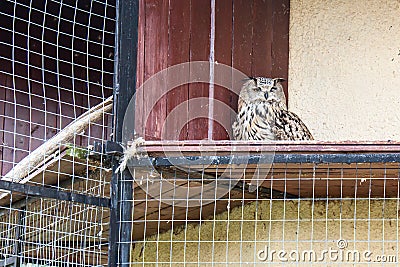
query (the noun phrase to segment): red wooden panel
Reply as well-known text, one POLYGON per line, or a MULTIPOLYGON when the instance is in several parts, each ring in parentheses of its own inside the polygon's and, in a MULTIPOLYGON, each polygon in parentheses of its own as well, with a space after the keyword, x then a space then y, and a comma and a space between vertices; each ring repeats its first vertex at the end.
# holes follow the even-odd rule
MULTIPOLYGON (((8 89, 6 92, 6 96, 5 113, 6 117, 4 121, 4 142, 5 146, 3 150, 3 175, 7 173, 13 166, 13 164, 17 163, 28 155, 30 137, 30 127, 29 123, 30 119, 29 112, 29 99, 27 94, 8 89)), ((15 88, 19 90, 25 90, 27 87, 27 79, 16 78, 12 82, 10 76, 7 86, 9 88, 15 88)))
MULTIPOLYGON (((257 76, 287 77, 288 53, 288 0, 275 1, 271 0, 217 0, 216 4, 215 29, 215 61, 230 65, 248 75, 257 76)), ((139 10, 138 76, 137 81, 139 86, 157 72, 175 64, 191 61, 208 61, 210 56, 211 12, 211 1, 190 1, 178 0, 174 1, 158 0, 145 1, 141 0, 139 10)), ((200 97, 208 98, 209 92, 209 83, 200 83, 181 86, 172 90, 165 95, 153 106, 160 93, 160 89, 165 89, 168 81, 163 80, 158 82, 154 88, 146 88, 137 94, 136 126, 137 132, 148 140, 161 139, 179 139, 200 140, 208 137, 208 119, 195 117, 208 117, 209 102, 206 98, 201 101, 195 101, 200 97), (168 124, 164 123, 168 117, 168 124)), ((226 127, 230 132, 230 126, 235 117, 229 115, 214 101, 213 118, 225 126, 213 123, 213 139, 229 139, 226 127)), ((237 105, 237 96, 224 89, 215 85, 213 98, 229 105, 236 111, 237 105)), ((209 67, 205 64, 203 72, 208 73, 209 67)), ((180 75, 187 75, 188 70, 184 70, 180 75)), ((195 75, 194 70, 190 70, 188 75, 195 75)), ((216 72, 214 77, 219 77, 216 72)))
MULTIPOLYGON (((168 15, 169 5, 168 0, 149 0, 145 2, 146 25, 145 28, 145 80, 149 79, 153 75, 167 67, 168 37, 168 15)), ((158 98, 161 89, 166 87, 166 81, 159 79, 153 88, 144 88, 144 111, 146 124, 145 137, 146 140, 151 140, 160 139, 163 125, 166 115, 166 96, 162 96, 160 100, 154 105, 154 101, 158 98), (147 117, 146 113, 150 113, 147 117)))
MULTIPOLYGON (((74 113, 74 117, 73 122, 80 114, 84 113, 87 109, 81 107, 87 107, 89 106, 88 95, 85 95, 81 93, 77 93, 73 94, 75 95, 75 104, 77 104, 73 106, 72 105, 72 110, 68 110, 71 106, 68 106, 59 113, 64 114, 65 111, 74 113)), ((78 133, 74 136, 77 138, 72 142, 75 144, 79 146, 87 146, 88 144, 88 139, 86 135, 88 134, 88 130, 87 130, 82 134, 78 133)), ((88 90, 89 85, 85 81, 85 85, 79 81, 75 81, 75 84, 79 84, 74 86, 77 88, 82 88, 80 89, 84 92, 82 93, 87 93, 89 89, 88 90)), ((65 101, 65 99, 61 98, 62 101, 65 101)), ((65 128, 64 124, 62 128, 62 129, 65 128)))
MULTIPOLYGON (((36 54, 31 53, 29 56, 29 62, 31 66, 36 66, 40 68, 30 68, 29 73, 30 79, 29 84, 29 88, 25 88, 27 96, 30 92, 32 94, 29 99, 31 108, 30 111, 32 115, 31 117, 30 144, 29 150, 32 151, 44 143, 44 140, 47 140, 56 134, 58 125, 57 122, 59 118, 57 115, 57 111, 59 106, 58 97, 58 92, 57 87, 44 87, 43 82, 46 82, 45 77, 43 81, 42 64, 42 57, 36 54)), ((56 57, 52 53, 52 49, 44 51, 49 55, 56 57)), ((62 70, 66 70, 65 66, 62 70)))
MULTIPOLYGON (((50 133, 45 136, 45 128, 44 124, 45 122, 49 125, 56 126, 56 116, 53 114, 45 114, 44 102, 43 98, 32 95, 30 98, 31 108, 32 106, 31 112, 32 116, 31 117, 30 142, 30 146, 29 150, 32 151, 38 147, 44 142, 44 138, 50 138, 55 133, 50 133)), ((31 83, 31 86, 38 86, 34 83, 31 83)))
POLYGON ((4 124, 5 100, 5 93, 7 89, 5 87, 7 83, 7 76, 1 73, 0 78, 0 139, 2 143, 1 142, 0 159, 0 176, 2 173, 3 163, 4 137, 4 124))
MULTIPOLYGON (((43 91, 42 78, 42 58, 39 54, 31 53, 27 56, 30 65, 29 74, 30 78, 29 83, 29 88, 25 88, 28 94, 29 90, 32 94, 30 97, 30 105, 32 105, 32 109, 30 137, 31 140, 30 145, 30 152, 42 144, 45 137, 45 127, 44 125, 46 120, 55 123, 57 122, 51 120, 56 116, 52 115, 46 116, 45 111, 45 107, 44 103, 45 101, 43 97, 48 95, 43 91)), ((51 124, 55 126, 56 124, 51 124)))
MULTIPOLYGON (((93 144, 95 141, 100 142, 107 139, 107 129, 106 127, 108 122, 108 118, 105 116, 97 121, 97 122, 90 123, 89 127, 81 137, 81 146, 87 147, 89 144, 93 144)), ((96 105, 102 102, 102 99, 94 98, 90 98, 90 106, 86 109, 81 109, 82 111, 79 115, 96 105)))
POLYGON ((145 15, 146 17, 145 10, 145 0, 140 0, 139 3, 138 31, 138 40, 137 63, 137 83, 136 87, 137 87, 135 103, 135 129, 136 133, 140 136, 144 136, 144 131, 143 110, 144 106, 143 105, 144 100, 143 95, 143 89, 140 87, 143 85, 144 79, 145 52, 145 21, 146 23, 145 15))
MULTIPOLYGON (((170 18, 169 35, 169 44, 168 67, 177 64, 189 62, 190 28, 190 6, 190 1, 184 0, 175 0, 170 2, 170 10, 169 14, 170 18)), ((163 136, 164 139, 173 140, 183 140, 187 139, 188 131, 186 122, 188 121, 188 95, 189 85, 182 85, 172 90, 167 93, 167 121, 163 136)), ((189 73, 189 68, 182 68, 182 72, 178 73, 180 78, 188 77, 189 73)), ((177 74, 171 74, 174 79, 177 74)))
MULTIPOLYGON (((218 63, 222 63, 231 66, 232 64, 232 26, 233 5, 232 0, 216 0, 215 15, 215 59, 218 63)), ((222 102, 229 106, 234 93, 231 93, 229 89, 218 86, 214 86, 214 99, 219 100, 214 102, 214 109, 213 116, 215 120, 213 127, 213 140, 223 140, 230 139, 232 119, 222 102)), ((223 74, 218 73, 216 69, 215 76, 216 78, 223 74)), ((226 77, 226 80, 232 80, 231 74, 230 77, 226 77)))
POLYGON ((244 0, 235 0, 233 8, 234 23, 233 34, 233 57, 232 61, 233 67, 246 74, 250 76, 251 74, 252 50, 252 33, 253 29, 252 20, 252 1, 244 0))
POLYGON ((272 4, 273 0, 253 0, 253 42, 252 65, 252 76, 261 76, 270 77, 272 72, 272 54, 271 56, 273 34, 272 15, 273 15, 272 4))
MULTIPOLYGON (((210 30, 211 8, 210 1, 205 1, 191 0, 191 21, 190 25, 191 31, 190 48, 190 61, 209 61, 210 45, 210 30)), ((189 84, 189 116, 200 117, 198 116, 207 117, 208 115, 208 100, 198 101, 193 101, 192 98, 204 97, 208 97, 209 87, 208 83, 189 84)), ((199 140, 206 139, 208 135, 208 118, 197 118, 188 122, 188 140, 199 140)), ((203 70, 205 72, 209 71, 207 65, 203 70)), ((191 70, 191 75, 198 75, 191 70)))
MULTIPOLYGON (((5 128, 9 131, 14 131, 15 139, 14 147, 15 155, 15 164, 21 160, 28 155, 30 144, 30 122, 31 118, 29 109, 30 103, 29 97, 27 93, 8 91, 10 93, 6 96, 8 100, 17 104, 16 106, 12 105, 8 105, 8 110, 6 107, 6 114, 10 114, 7 112, 11 109, 14 109, 9 113, 16 112, 16 115, 13 115, 18 119, 14 120, 9 120, 5 128)), ((19 90, 27 90, 27 83, 25 79, 18 79, 18 77, 15 81, 15 88, 19 90)))
MULTIPOLYGON (((47 112, 57 113, 60 117, 56 118, 57 123, 53 127, 57 124, 57 128, 56 132, 58 132, 76 119, 81 114, 85 111, 82 107, 88 105, 88 96, 78 92, 83 92, 87 94, 88 86, 86 82, 75 80, 71 80, 71 87, 67 86, 68 83, 67 78, 60 80, 60 87, 69 89, 51 88, 47 87, 43 90, 46 90, 47 102, 47 112), (58 90, 60 94, 60 98, 57 94, 58 90)), ((77 133, 74 140, 70 141, 74 144, 80 146, 88 146, 88 138, 78 133, 77 133)), ((53 136, 52 132, 55 130, 48 127, 46 131, 46 138, 53 136)), ((47 126, 51 126, 48 120, 47 126)), ((85 131, 84 135, 87 135, 88 131, 85 131)))
MULTIPOLYGON (((244 0, 235 0, 233 6, 233 17, 234 15, 233 27, 232 66, 236 69, 250 76, 251 75, 252 57, 252 26, 253 28, 252 19, 252 1, 244 0)), ((231 107, 235 110, 237 110, 237 103, 238 99, 237 95, 233 95, 231 103, 231 107)), ((239 94, 239 91, 235 93, 239 94)))
MULTIPOLYGON (((289 52, 289 28, 290 6, 290 0, 280 0, 278 1, 273 1, 273 30, 272 55, 272 77, 278 77, 288 79, 289 52)), ((288 88, 287 83, 283 83, 283 86, 288 100, 288 88)))
POLYGON ((10 86, 12 89, 12 79, 9 75, 7 80, 5 94, 4 115, 3 131, 4 131, 2 143, 3 147, 3 154, 2 161, 3 159, 2 171, 2 175, 4 175, 13 167, 12 162, 13 164, 14 142, 14 122, 13 118, 15 114, 12 103, 14 102, 10 95, 12 92, 10 86))

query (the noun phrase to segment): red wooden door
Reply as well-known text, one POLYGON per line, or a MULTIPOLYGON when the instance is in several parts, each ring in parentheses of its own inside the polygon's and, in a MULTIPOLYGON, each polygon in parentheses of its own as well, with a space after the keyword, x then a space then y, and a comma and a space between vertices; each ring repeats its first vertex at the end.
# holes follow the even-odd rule
MULTIPOLYGON (((168 84, 168 80, 159 80, 153 88, 139 87, 159 71, 180 63, 211 60, 237 69, 250 76, 288 77, 288 64, 289 0, 204 0, 141 0, 139 17, 138 86, 136 105, 136 132, 147 140, 195 140, 208 139, 221 140, 228 139, 231 132, 230 126, 235 118, 234 114, 225 113, 217 103, 210 108, 210 98, 225 104, 236 110, 237 106, 237 94, 220 86, 211 86, 207 83, 193 83, 166 90, 158 100, 160 93, 168 84), (201 117, 196 118, 196 114, 206 114, 206 117, 201 117)), ((191 76, 191 69, 186 69, 180 74, 191 76)))

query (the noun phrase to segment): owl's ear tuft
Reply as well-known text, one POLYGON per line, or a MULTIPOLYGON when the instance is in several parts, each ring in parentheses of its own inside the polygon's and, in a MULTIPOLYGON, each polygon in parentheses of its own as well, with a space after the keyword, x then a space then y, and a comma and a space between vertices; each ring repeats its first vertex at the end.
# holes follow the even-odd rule
POLYGON ((257 83, 257 78, 253 77, 247 77, 249 78, 245 78, 241 81, 244 83, 248 82, 249 81, 253 81, 256 85, 257 83))
POLYGON ((274 81, 274 85, 277 85, 275 84, 283 82, 287 81, 283 78, 274 78, 273 81, 274 81))

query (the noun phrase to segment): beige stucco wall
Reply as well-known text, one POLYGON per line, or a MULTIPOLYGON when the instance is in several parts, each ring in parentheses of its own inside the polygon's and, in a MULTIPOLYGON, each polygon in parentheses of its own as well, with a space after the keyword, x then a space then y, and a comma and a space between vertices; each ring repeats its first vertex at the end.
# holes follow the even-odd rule
POLYGON ((400 140, 400 0, 359 0, 355 1, 343 0, 291 0, 290 42, 289 93, 289 108, 299 114, 311 129, 316 139, 327 140, 400 140))
MULTIPOLYGON (((135 244, 132 255, 132 263, 141 264, 148 266, 171 266, 184 266, 199 266, 211 266, 211 262, 216 266, 224 266, 229 263, 233 266, 239 266, 240 261, 244 266, 253 266, 259 264, 271 263, 270 259, 263 261, 258 258, 256 253, 267 246, 269 250, 285 250, 288 262, 295 263, 296 253, 299 253, 301 266, 309 266, 311 262, 307 257, 305 261, 303 256, 306 250, 313 250, 320 260, 324 250, 335 251, 332 255, 331 265, 325 265, 330 261, 328 256, 325 261, 312 261, 317 266, 328 266, 340 264, 344 264, 340 266, 351 266, 355 263, 366 263, 365 259, 376 260, 378 256, 398 256, 399 245, 396 240, 399 240, 399 229, 398 214, 399 204, 397 200, 376 201, 360 200, 356 201, 348 199, 341 201, 284 201, 278 200, 254 202, 246 206, 233 209, 229 214, 225 212, 201 224, 190 224, 186 227, 177 228, 173 233, 169 232, 149 238, 145 242, 139 242, 135 244), (347 240, 348 247, 340 251, 336 243, 338 239, 347 240), (350 255, 360 255, 360 262, 353 261, 354 257, 346 258, 349 252, 358 253, 350 255), (372 254, 363 254, 368 251, 372 254)), ((275 254, 273 263, 283 264, 275 254)))

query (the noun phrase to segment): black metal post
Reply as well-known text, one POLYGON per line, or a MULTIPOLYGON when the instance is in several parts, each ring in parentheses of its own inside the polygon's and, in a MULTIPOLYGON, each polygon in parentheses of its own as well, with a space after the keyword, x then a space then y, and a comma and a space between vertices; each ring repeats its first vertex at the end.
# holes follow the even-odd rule
MULTIPOLYGON (((124 116, 128 105, 136 90, 136 73, 137 53, 138 25, 139 0, 117 0, 117 21, 115 34, 116 38, 115 47, 114 90, 114 106, 113 110, 114 118, 113 122, 114 124, 113 141, 118 143, 122 142, 123 124, 124 116)), ((131 246, 132 226, 132 213, 133 181, 129 171, 125 170, 122 174, 116 174, 115 171, 119 162, 114 157, 113 162, 113 175, 111 183, 111 192, 109 254, 109 267, 124 266, 129 266, 131 246)), ((131 114, 131 117, 135 114, 131 114)))
POLYGON ((22 262, 21 261, 21 255, 20 255, 23 249, 23 244, 24 242, 23 237, 25 233, 25 207, 17 212, 19 217, 18 220, 18 226, 16 230, 16 236, 15 236, 17 244, 16 245, 16 250, 14 254, 16 255, 16 261, 17 265, 15 266, 21 266, 22 262))

